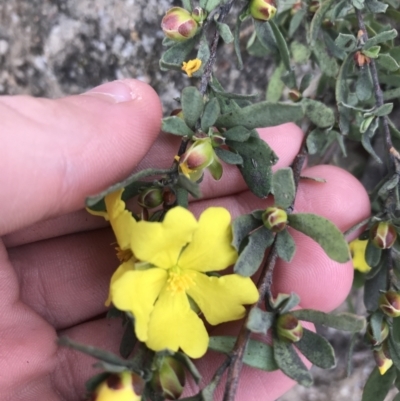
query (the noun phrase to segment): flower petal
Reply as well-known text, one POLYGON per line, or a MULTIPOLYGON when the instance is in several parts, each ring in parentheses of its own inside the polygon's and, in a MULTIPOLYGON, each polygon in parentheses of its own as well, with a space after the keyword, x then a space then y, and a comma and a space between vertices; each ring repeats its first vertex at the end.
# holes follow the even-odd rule
POLYGON ((176 207, 168 211, 163 222, 152 222, 142 221, 138 222, 135 229, 132 233, 131 248, 136 257, 142 261, 148 262, 158 267, 169 268, 176 265, 179 256, 183 247, 192 240, 193 233, 198 225, 197 221, 191 212, 181 207, 176 207))
POLYGON ((105 303, 105 306, 110 306, 111 302, 112 302, 111 295, 111 287, 122 275, 128 271, 136 269, 135 268, 134 259, 130 259, 129 261, 123 263, 119 266, 111 277, 109 294, 107 299, 105 303))
POLYGON ((134 227, 137 223, 130 211, 126 209, 125 202, 121 198, 124 189, 122 189, 105 196, 105 202, 109 220, 117 240, 119 247, 124 250, 130 248, 131 235, 134 227))
POLYGON ((146 345, 151 349, 155 351, 160 351, 166 349, 177 352, 179 348, 191 358, 199 358, 205 354, 208 346, 209 338, 203 322, 191 308, 187 296, 183 291, 174 293, 164 289, 157 301, 150 319, 148 330, 148 338, 146 345))
POLYGON ((365 257, 365 253, 368 241, 369 240, 363 240, 355 239, 349 243, 349 247, 352 257, 352 258, 354 269, 356 269, 363 273, 366 273, 371 270, 371 268, 367 263, 365 257))
POLYGON ((179 259, 178 265, 184 269, 190 269, 205 272, 222 270, 236 262, 238 256, 236 251, 231 244, 232 239, 231 218, 229 213, 226 209, 218 207, 212 207, 205 210, 201 215, 199 219, 199 225, 193 236, 192 242, 186 247, 179 259))
POLYGON ((242 318, 245 314, 245 309, 243 305, 252 304, 256 302, 259 296, 257 288, 250 278, 234 274, 227 275, 220 277, 210 277, 204 274, 198 272, 194 272, 193 278, 196 284, 192 286, 187 290, 187 294, 195 301, 203 313, 207 321, 213 325, 242 318))
POLYGON ((164 269, 153 268, 146 270, 141 270, 127 271, 112 283, 110 289, 112 302, 118 309, 132 313, 135 319, 135 330, 137 338, 141 341, 147 341, 148 324, 155 302, 167 280, 167 273, 164 269))

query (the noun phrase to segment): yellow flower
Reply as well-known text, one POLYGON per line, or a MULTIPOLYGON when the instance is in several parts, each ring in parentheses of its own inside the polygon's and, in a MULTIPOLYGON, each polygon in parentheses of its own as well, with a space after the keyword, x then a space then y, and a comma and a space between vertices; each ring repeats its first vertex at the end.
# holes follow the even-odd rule
POLYGON ((141 395, 144 389, 144 381, 137 375, 127 371, 122 372, 122 373, 110 375, 107 379, 98 386, 93 397, 93 400, 98 401, 139 401, 142 399, 141 395))
MULTIPOLYGON (((232 246, 231 218, 229 212, 222 208, 209 208, 196 220, 191 212, 181 207, 176 207, 168 211, 162 223, 142 221, 136 222, 131 234, 131 250, 139 261, 134 266, 123 263, 114 275, 110 288, 112 302, 118 309, 129 312, 134 316, 136 337, 152 350, 159 351, 166 349, 173 351, 180 349, 192 358, 198 358, 204 355, 207 349, 209 339, 204 323, 190 305, 189 297, 195 302, 203 313, 206 320, 213 325, 242 318, 246 312, 243 305, 255 303, 258 298, 258 291, 250 278, 232 274, 220 277, 208 276, 206 272, 219 271, 225 269, 236 261, 238 254, 232 246)), ((124 229, 122 225, 118 227, 124 229)))
POLYGON ((187 62, 183 62, 182 70, 190 77, 192 77, 193 73, 194 73, 199 70, 202 64, 202 61, 199 59, 192 59, 194 60, 190 60, 187 62))
POLYGON ((371 268, 367 263, 365 259, 365 252, 368 241, 369 240, 363 240, 355 239, 349 243, 350 252, 351 252, 354 269, 358 270, 363 273, 367 273, 371 268))
MULTIPOLYGON (((111 284, 117 279, 126 271, 134 269, 135 258, 133 256, 130 245, 132 231, 137 223, 133 216, 125 207, 125 202, 120 199, 124 190, 124 188, 106 196, 105 201, 107 212, 95 212, 89 209, 87 209, 91 214, 104 217, 108 221, 110 221, 111 226, 115 234, 118 245, 117 249, 117 256, 122 263, 120 267, 115 271, 111 279, 111 284)), ((111 295, 110 292, 105 303, 106 307, 111 304, 111 295)))

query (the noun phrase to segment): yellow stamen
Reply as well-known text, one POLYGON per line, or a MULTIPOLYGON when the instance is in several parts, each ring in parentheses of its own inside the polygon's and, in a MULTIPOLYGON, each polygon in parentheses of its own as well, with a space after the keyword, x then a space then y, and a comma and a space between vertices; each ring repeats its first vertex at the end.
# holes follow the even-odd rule
POLYGON ((132 258, 133 256, 132 250, 128 249, 123 250, 119 247, 115 247, 116 253, 116 255, 120 262, 126 262, 132 258))
POLYGON ((199 59, 192 59, 194 60, 190 60, 187 62, 183 62, 182 70, 190 77, 192 77, 193 73, 194 73, 199 70, 202 64, 202 61, 199 59))
POLYGON ((169 276, 167 282, 167 290, 174 293, 181 292, 185 292, 189 288, 196 284, 189 274, 182 274, 180 267, 173 267, 169 272, 169 276))

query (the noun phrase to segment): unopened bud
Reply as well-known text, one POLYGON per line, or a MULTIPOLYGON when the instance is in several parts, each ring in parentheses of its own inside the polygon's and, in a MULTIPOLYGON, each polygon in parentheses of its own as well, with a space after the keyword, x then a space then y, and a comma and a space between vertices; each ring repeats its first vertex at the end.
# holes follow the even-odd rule
POLYGON ((203 9, 200 7, 195 7, 192 12, 192 14, 191 14, 195 21, 199 23, 200 24, 204 23, 203 22, 207 17, 207 12, 203 9))
POLYGON ((104 381, 100 384, 92 395, 91 401, 117 401, 121 400, 126 401, 140 401, 142 393, 143 393, 145 384, 144 380, 136 374, 131 372, 126 371, 118 374, 112 374, 104 381))
POLYGON ((275 15, 277 11, 276 7, 275 0, 251 0, 250 5, 250 12, 253 18, 257 20, 267 21, 273 18, 274 18, 275 15))
POLYGON ((375 349, 374 348, 373 354, 375 361, 381 375, 384 375, 390 368, 393 364, 393 362, 391 358, 390 357, 389 351, 386 343, 383 343, 382 345, 375 349))
POLYGON ((211 137, 211 141, 212 145, 214 148, 219 147, 225 144, 225 138, 223 136, 219 135, 212 135, 211 137))
POLYGON ((193 37, 196 33, 198 28, 198 24, 188 11, 182 8, 178 7, 174 7, 169 10, 168 11, 162 20, 161 27, 167 37, 173 40, 178 41, 184 41, 193 37))
POLYGON ((290 12, 292 16, 297 13, 297 12, 301 10, 303 4, 302 0, 297 0, 295 4, 293 4, 293 5, 290 12))
POLYGON ((372 325, 368 324, 366 332, 366 335, 368 339, 373 346, 377 346, 384 342, 387 338, 389 335, 389 326, 387 322, 383 321, 381 327, 380 338, 379 340, 374 337, 371 326, 372 325))
POLYGON ((309 8, 309 12, 313 14, 317 12, 319 10, 320 6, 321 5, 319 0, 312 0, 310 3, 309 8))
POLYGON ((145 190, 140 194, 138 198, 138 202, 141 206, 145 208, 150 209, 157 207, 163 203, 163 194, 161 189, 157 188, 150 188, 145 190))
POLYGON ((357 66, 360 67, 364 67, 364 65, 369 64, 371 61, 371 59, 359 51, 357 51, 354 55, 354 60, 357 66))
POLYGON ((170 114, 170 116, 175 116, 181 118, 183 120, 184 118, 183 111, 180 107, 179 109, 174 109, 170 114))
POLYGON ((279 232, 285 229, 287 225, 288 221, 288 217, 286 211, 279 207, 274 206, 266 209, 262 216, 262 220, 265 227, 270 230, 274 232, 279 232))
POLYGON ((392 290, 390 290, 385 293, 382 294, 379 299, 379 306, 383 313, 391 317, 399 317, 400 315, 400 293, 392 290))
POLYGON ((277 320, 277 332, 280 339, 288 340, 291 342, 298 342, 302 338, 303 334, 303 328, 301 324, 297 318, 291 314, 284 314, 279 316, 277 320))
POLYGON ((387 249, 392 247, 397 238, 397 233, 393 225, 388 222, 378 222, 371 227, 370 233, 370 237, 372 241, 375 246, 381 249, 387 249))
POLYGON ((289 91, 289 98, 294 102, 299 102, 297 101, 301 100, 302 96, 300 92, 297 90, 293 89, 289 91))
POLYGON ((181 395, 183 391, 185 383, 185 373, 182 364, 171 356, 165 356, 160 365, 159 370, 154 373, 152 380, 152 384, 156 391, 161 394, 163 398, 170 400, 177 400, 181 395))

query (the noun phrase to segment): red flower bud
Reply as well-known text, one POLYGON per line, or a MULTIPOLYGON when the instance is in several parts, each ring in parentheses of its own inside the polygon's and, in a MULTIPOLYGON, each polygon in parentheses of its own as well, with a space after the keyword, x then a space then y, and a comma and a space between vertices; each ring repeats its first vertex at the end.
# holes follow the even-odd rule
POLYGON ((390 356, 387 344, 385 343, 384 343, 376 349, 374 349, 373 354, 374 358, 381 375, 385 374, 389 368, 393 365, 393 362, 390 356))
POLYGON ((390 290, 385 293, 382 294, 379 299, 379 306, 382 311, 388 316, 393 317, 399 317, 400 315, 400 293, 392 290, 390 290))
POLYGON ((188 11, 182 8, 178 7, 174 7, 169 10, 168 11, 162 20, 161 27, 167 37, 173 40, 178 41, 184 41, 193 37, 196 33, 198 28, 198 24, 188 11))
POLYGON ((287 214, 285 210, 277 206, 273 206, 266 209, 262 216, 263 223, 266 228, 274 232, 279 232, 285 229, 287 225, 288 221, 287 214))
POLYGON ((275 0, 251 0, 250 5, 250 12, 253 18, 258 20, 267 21, 273 18, 275 15, 277 11, 276 7, 275 0))
POLYGON ((392 247, 397 238, 397 233, 395 228, 390 223, 386 222, 378 222, 373 225, 370 231, 370 237, 375 246, 382 249, 387 249, 392 247))
POLYGON ((150 188, 145 190, 139 195, 138 199, 138 203, 143 207, 149 209, 155 208, 163 203, 163 194, 161 189, 157 188, 150 188))
POLYGON ((382 321, 380 337, 380 338, 379 342, 373 335, 372 329, 370 324, 368 324, 366 332, 366 336, 373 346, 377 346, 381 344, 382 342, 386 340, 389 334, 389 326, 386 321, 382 321))
POLYGON ((278 335, 281 339, 289 340, 291 342, 297 342, 302 338, 303 334, 303 328, 301 324, 297 318, 291 314, 283 314, 278 317, 276 326, 278 335))

